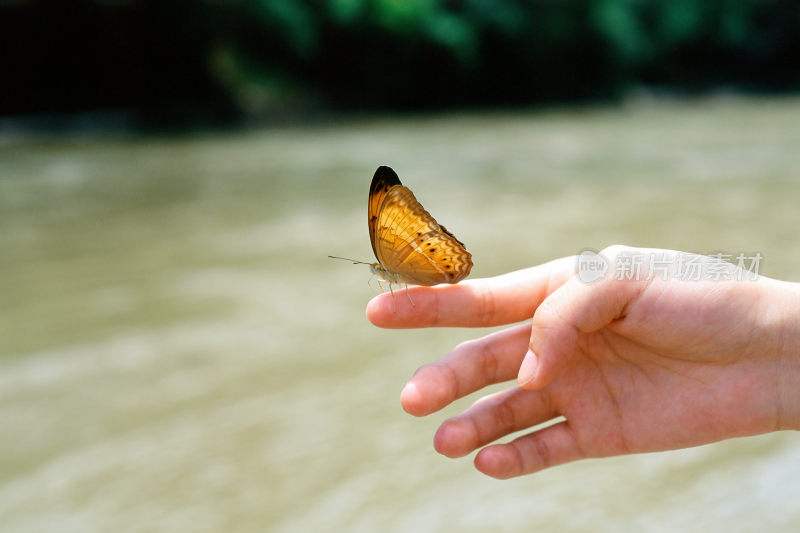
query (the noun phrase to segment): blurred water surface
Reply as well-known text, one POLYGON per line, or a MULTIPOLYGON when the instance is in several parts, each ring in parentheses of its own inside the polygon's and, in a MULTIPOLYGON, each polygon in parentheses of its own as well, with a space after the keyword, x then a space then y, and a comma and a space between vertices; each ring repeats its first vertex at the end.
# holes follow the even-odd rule
POLYGON ((440 421, 474 401, 474 396, 424 420, 408 416, 399 408, 398 393, 415 368, 445 355, 455 344, 487 332, 458 330, 379 331, 364 319, 364 305, 371 296, 368 268, 326 259, 329 254, 372 260, 365 222, 368 182, 378 164, 392 165, 425 206, 466 244, 476 260, 472 277, 489 276, 619 242, 708 253, 762 253, 761 274, 800 279, 797 190, 800 162, 800 100, 726 100, 657 104, 641 102, 615 108, 362 119, 333 124, 168 138, 5 140, 0 145, 0 522, 2 531, 566 531, 670 531, 789 530, 800 521, 800 446, 794 433, 774 434, 674 452, 577 463, 503 483, 475 473, 468 458, 452 461, 434 453, 430 439, 440 421))

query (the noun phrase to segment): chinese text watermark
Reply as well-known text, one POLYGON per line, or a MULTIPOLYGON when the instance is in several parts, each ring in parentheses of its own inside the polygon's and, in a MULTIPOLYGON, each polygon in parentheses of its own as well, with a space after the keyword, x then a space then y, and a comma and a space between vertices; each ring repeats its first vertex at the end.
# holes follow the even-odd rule
POLYGON ((651 250, 632 250, 620 252, 611 260, 600 253, 587 250, 577 256, 577 275, 580 281, 590 283, 609 276, 619 281, 640 281, 677 279, 683 281, 753 281, 758 279, 758 273, 763 257, 760 252, 748 253, 728 253, 718 252, 706 255, 678 252, 651 250))

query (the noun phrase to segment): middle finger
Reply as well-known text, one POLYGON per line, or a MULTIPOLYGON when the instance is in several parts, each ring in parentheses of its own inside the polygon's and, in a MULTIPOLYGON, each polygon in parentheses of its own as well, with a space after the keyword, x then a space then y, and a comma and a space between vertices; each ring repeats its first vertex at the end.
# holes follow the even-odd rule
POLYGON ((489 335, 482 338, 465 342, 456 347, 450 354, 436 362, 419 368, 401 394, 401 402, 404 409, 412 415, 423 416, 439 410, 455 400, 491 384, 511 380, 516 378, 522 360, 528 348, 531 328, 530 324, 522 324, 489 335))

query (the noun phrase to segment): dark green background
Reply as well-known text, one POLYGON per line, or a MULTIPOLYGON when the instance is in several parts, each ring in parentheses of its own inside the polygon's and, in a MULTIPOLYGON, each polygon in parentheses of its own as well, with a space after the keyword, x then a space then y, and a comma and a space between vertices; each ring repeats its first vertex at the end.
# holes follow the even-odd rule
POLYGON ((116 112, 135 124, 233 123, 249 118, 297 117, 328 110, 379 109, 400 110, 529 105, 557 102, 615 100, 635 88, 672 93, 729 91, 744 92, 789 92, 800 86, 800 2, 793 0, 402 0, 179 0, 157 1, 133 0, 0 0, 0 58, 5 72, 0 87, 0 116, 53 116, 61 113, 116 112))

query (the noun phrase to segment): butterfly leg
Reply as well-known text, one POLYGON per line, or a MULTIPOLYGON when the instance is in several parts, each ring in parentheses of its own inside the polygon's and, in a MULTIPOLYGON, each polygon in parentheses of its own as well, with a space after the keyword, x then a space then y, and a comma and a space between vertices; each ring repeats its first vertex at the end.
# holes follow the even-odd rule
POLYGON ((393 302, 393 311, 396 315, 397 308, 396 305, 396 301, 394 293, 393 294, 392 283, 390 282, 388 283, 392 298, 393 302))
MULTIPOLYGON (((375 277, 375 275, 374 275, 370 277, 368 281, 368 285, 372 292, 374 293, 376 292, 372 285, 371 284, 372 281, 375 277)), ((381 288, 381 293, 383 292, 382 289, 382 287, 380 285, 380 281, 378 281, 379 288, 381 288)))
POLYGON ((405 284, 405 290, 408 298, 412 305, 412 307, 415 307, 415 304, 409 293, 407 284, 405 284))

